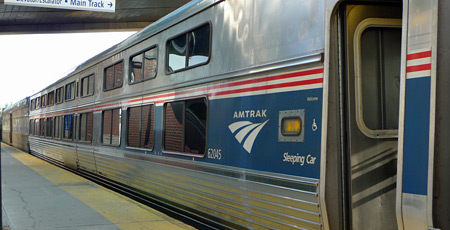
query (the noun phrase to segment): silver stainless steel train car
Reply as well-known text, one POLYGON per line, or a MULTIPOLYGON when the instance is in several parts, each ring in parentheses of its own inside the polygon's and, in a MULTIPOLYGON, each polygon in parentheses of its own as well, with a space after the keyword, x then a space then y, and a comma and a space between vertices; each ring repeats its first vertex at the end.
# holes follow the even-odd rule
POLYGON ((84 63, 67 76, 30 97, 28 128, 31 153, 42 155, 77 170, 111 180, 123 186, 153 197, 194 217, 202 218, 218 228, 289 229, 450 229, 450 182, 448 129, 450 105, 447 101, 449 84, 449 29, 448 0, 357 0, 195 0, 180 9, 84 63))
POLYGON ((2 125, 2 141, 8 144, 29 153, 28 139, 29 129, 28 131, 29 113, 29 98, 26 98, 3 110, 2 111, 1 121, 2 125))

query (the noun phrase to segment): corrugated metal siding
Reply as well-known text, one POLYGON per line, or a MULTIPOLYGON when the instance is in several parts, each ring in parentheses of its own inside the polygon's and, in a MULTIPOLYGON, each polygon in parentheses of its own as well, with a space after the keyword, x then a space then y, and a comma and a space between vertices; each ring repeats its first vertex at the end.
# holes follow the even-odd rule
POLYGON ((38 153, 58 161, 71 168, 76 168, 77 162, 77 155, 75 145, 70 143, 60 143, 52 141, 42 138, 38 138, 30 136, 29 138, 30 144, 30 148, 32 153, 38 153))
MULTIPOLYGON (((158 163, 141 161, 105 155, 97 152, 96 156, 98 172, 104 176, 158 196, 165 199, 214 216, 222 218, 234 223, 251 228, 307 229, 320 229, 321 225, 319 201, 318 196, 318 181, 312 180, 285 180, 281 178, 271 178, 267 183, 246 180, 246 174, 236 169, 232 174, 241 176, 241 178, 224 176, 221 169, 210 166, 204 171, 205 167, 198 167, 188 164, 178 163, 181 167, 170 166, 158 163), (283 184, 288 186, 281 186, 276 184, 283 184), (276 182, 275 184, 269 182, 276 182)), ((259 177, 264 178, 264 174, 259 177)))

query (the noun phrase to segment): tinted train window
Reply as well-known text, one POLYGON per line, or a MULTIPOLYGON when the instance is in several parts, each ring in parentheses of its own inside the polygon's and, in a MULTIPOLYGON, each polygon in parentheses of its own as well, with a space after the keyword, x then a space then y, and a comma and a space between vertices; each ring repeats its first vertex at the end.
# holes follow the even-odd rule
POLYGON ((39 127, 39 119, 35 119, 34 123, 35 121, 34 129, 35 127, 34 131, 34 135, 38 136, 40 132, 39 127))
POLYGON ((51 137, 53 136, 52 132, 53 134, 53 118, 47 118, 46 121, 46 135, 47 137, 51 137))
POLYGON ((48 106, 52 106, 54 103, 54 91, 50 92, 49 92, 47 97, 48 99, 48 106))
POLYGON ((37 97, 36 100, 36 109, 39 109, 41 104, 40 97, 37 97))
POLYGON ((61 137, 62 122, 63 118, 62 116, 58 116, 54 118, 54 137, 60 139, 61 137))
POLYGON ((34 128, 35 130, 34 126, 35 124, 33 119, 32 119, 30 120, 29 121, 29 126, 30 124, 29 129, 29 133, 30 135, 34 135, 34 128))
POLYGON ((65 100, 68 101, 73 100, 75 97, 75 92, 76 94, 75 87, 75 82, 74 82, 67 84, 65 87, 65 100))
POLYGON ((36 99, 32 99, 31 102, 30 108, 31 106, 31 108, 29 109, 34 110, 36 109, 36 99))
POLYGON ((55 98, 56 102, 54 103, 58 104, 63 102, 64 94, 64 89, 65 88, 61 87, 57 89, 56 90, 56 96, 55 98))
POLYGON ((144 148, 153 149, 154 141, 154 105, 144 105, 146 106, 134 107, 128 109, 128 144, 129 147, 144 148))
POLYGON ((206 99, 202 98, 168 103, 164 105, 165 116, 164 117, 164 150, 171 151, 179 152, 202 155, 205 153, 206 139, 206 134, 207 106, 206 99))
POLYGON ((167 70, 169 73, 207 63, 210 55, 211 33, 210 25, 206 24, 196 29, 183 34, 175 38, 168 41, 167 46, 168 65, 167 70))
POLYGON ((73 139, 73 133, 74 115, 65 115, 64 118, 64 123, 63 130, 64 128, 63 137, 65 139, 73 139))
POLYGON ((131 56, 130 64, 131 68, 129 82, 131 84, 140 82, 156 77, 157 69, 157 48, 154 48, 138 54, 132 57, 131 56))
POLYGON ((95 79, 93 74, 91 75, 90 75, 81 79, 81 87, 80 96, 83 97, 89 96, 94 94, 94 79, 95 79))
POLYGON ((122 87, 123 79, 123 72, 124 64, 122 60, 121 62, 117 63, 114 65, 110 66, 104 70, 104 89, 105 91, 114 89, 122 87))
POLYGON ((41 118, 39 122, 39 127, 40 133, 39 131, 39 136, 45 136, 45 127, 46 129, 45 122, 45 118, 41 118))
POLYGON ((42 95, 44 96, 41 96, 41 108, 45 107, 47 105, 46 102, 46 95, 42 95))
POLYGON ((103 120, 102 143, 104 144, 113 145, 117 146, 120 145, 121 113, 121 109, 114 109, 112 110, 107 110, 103 111, 103 120))
POLYGON ((92 142, 93 124, 93 114, 91 111, 90 113, 86 113, 80 114, 79 136, 79 140, 81 141, 92 142))

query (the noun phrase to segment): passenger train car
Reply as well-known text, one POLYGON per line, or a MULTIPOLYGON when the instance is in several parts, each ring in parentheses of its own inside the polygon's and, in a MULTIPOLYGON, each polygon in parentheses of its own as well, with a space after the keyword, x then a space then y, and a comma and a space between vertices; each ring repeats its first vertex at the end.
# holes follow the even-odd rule
POLYGON ((28 124, 29 120, 29 99, 28 97, 8 107, 2 111, 1 115, 1 121, 2 135, 0 136, 2 141, 10 145, 20 149, 26 152, 29 152, 28 138, 29 134, 28 124))
MULTIPOLYGON (((398 0, 270 0, 195 0, 118 44, 82 64, 71 73, 29 98, 29 116, 26 123, 31 153, 59 162, 70 168, 113 181, 123 186, 159 200, 185 214, 209 223, 215 228, 289 229, 450 229, 449 142, 445 140, 449 135, 450 105, 447 101, 449 84, 449 26, 448 1, 398 0)), ((8 110, 3 112, 3 128, 7 129, 8 110)))

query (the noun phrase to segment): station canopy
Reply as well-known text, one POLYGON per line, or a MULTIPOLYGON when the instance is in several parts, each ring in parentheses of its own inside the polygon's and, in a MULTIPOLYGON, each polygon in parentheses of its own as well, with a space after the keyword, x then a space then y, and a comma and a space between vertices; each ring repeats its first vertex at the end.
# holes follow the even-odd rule
POLYGON ((105 12, 85 11, 23 6, 9 5, 5 5, 4 0, 0 0, 0 34, 31 34, 50 33, 83 32, 129 31, 142 29, 155 21, 189 2, 189 0, 115 0, 115 13, 105 12))

